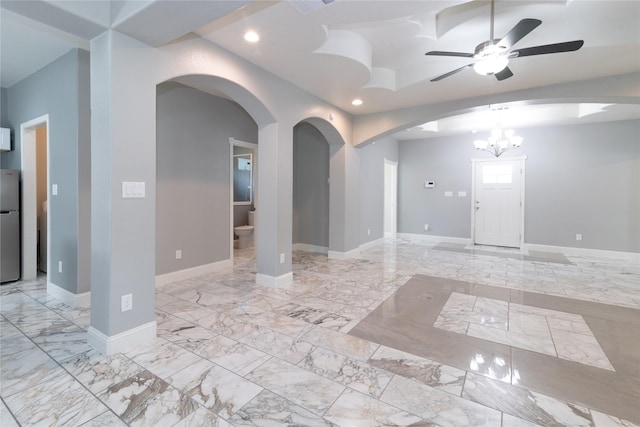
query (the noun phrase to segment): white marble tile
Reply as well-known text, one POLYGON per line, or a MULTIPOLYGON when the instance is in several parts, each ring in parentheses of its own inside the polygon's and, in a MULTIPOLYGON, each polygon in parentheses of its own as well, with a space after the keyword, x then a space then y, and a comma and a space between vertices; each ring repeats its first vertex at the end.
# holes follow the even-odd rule
POLYGON ((339 332, 334 331, 324 328, 316 327, 303 336, 302 339, 313 344, 353 358, 358 360, 365 361, 373 354, 378 347, 378 345, 374 343, 355 337, 339 332))
POLYGON ((534 314, 551 318, 563 319, 573 321, 581 321, 582 316, 572 313, 563 312, 525 305, 517 303, 510 303, 509 307, 511 312, 512 311, 516 312, 534 314))
POLYGON ((460 334, 466 334, 469 326, 469 322, 455 317, 456 316, 443 316, 441 313, 436 319, 433 325, 433 327, 441 329, 460 334))
POLYGON ((250 373, 245 377, 263 387, 270 390, 303 407, 321 416, 342 392, 345 387, 334 382, 284 361, 273 358, 250 373))
POLYGON ((4 403, 5 402, 0 401, 0 425, 4 427, 18 427, 19 425, 9 410, 4 403))
POLYGON ((560 358, 607 370, 614 371, 614 369, 600 345, 593 335, 589 335, 577 334, 560 330, 552 330, 552 335, 558 355, 560 358))
POLYGON ((310 411, 301 407, 270 391, 264 390, 260 394, 247 404, 242 407, 234 416, 229 419, 233 426, 240 427, 291 427, 295 426, 316 427, 329 427, 334 425, 310 411))
POLYGON ((46 382, 64 373, 64 371, 58 364, 39 348, 34 346, 30 347, 9 355, 3 358, 0 364, 0 393, 4 397, 26 389, 40 383, 46 382))
POLYGON ((621 419, 620 418, 605 414, 597 411, 591 410, 591 414, 595 425, 595 427, 639 427, 639 424, 635 424, 629 421, 621 419))
POLYGON ((63 331, 35 336, 31 339, 37 344, 53 358, 58 361, 60 361, 75 355, 91 350, 92 348, 87 342, 87 332, 84 330, 74 325, 73 328, 67 328, 63 331))
POLYGON ((468 373, 466 378, 462 396, 473 401, 518 417, 527 421, 544 426, 550 425, 591 426, 592 420, 588 409, 519 387, 508 384, 476 374, 468 373))
POLYGON ((175 427, 234 427, 223 419, 219 417, 214 413, 200 406, 198 409, 181 420, 172 426, 175 427))
POLYGON ((264 328, 260 328, 240 339, 240 341, 264 352, 295 364, 299 362, 313 350, 313 345, 307 342, 264 328))
POLYGON ((131 426, 171 426, 195 411, 198 406, 195 402, 161 379, 150 372, 145 370, 134 376, 129 378, 122 382, 112 385, 97 396, 124 421, 131 426))
POLYGON ((584 318, 580 317, 580 320, 573 320, 561 319, 550 317, 547 320, 550 329, 586 335, 592 336, 593 334, 591 330, 585 321, 584 318))
POLYGON ((544 427, 544 426, 537 424, 518 418, 506 413, 502 413, 502 427, 544 427))
POLYGON ((381 400, 402 409, 415 414, 437 425, 467 426, 472 427, 486 426, 499 427, 501 422, 501 413, 497 411, 430 387, 418 382, 397 376, 394 376, 382 396, 381 400))
POLYGON ((201 360, 176 373, 167 379, 170 384, 209 410, 226 418, 232 416, 236 411, 262 391, 261 387, 207 360, 201 360))
POLYGON ((158 338, 151 344, 139 346, 126 353, 126 356, 130 358, 135 362, 161 378, 167 378, 183 368, 200 360, 200 357, 162 338, 158 338))
POLYGON ((20 424, 25 425, 79 425, 108 410, 100 401, 67 373, 63 371, 60 374, 45 381, 4 398, 6 404, 20 424))
POLYGON ((245 336, 251 332, 257 329, 257 326, 248 322, 239 320, 229 315, 217 312, 213 312, 208 315, 199 319, 196 323, 206 329, 223 336, 237 340, 245 336))
POLYGON ((253 316, 250 321, 257 325, 268 328, 280 333, 294 337, 300 337, 313 328, 314 326, 302 320, 287 316, 279 313, 267 311, 253 316))
POLYGON ((196 354, 221 366, 241 376, 245 375, 271 358, 271 356, 257 349, 223 336, 215 336, 209 340, 197 343, 189 343, 184 346, 196 354))
POLYGON ((554 344, 550 337, 547 339, 526 335, 520 334, 516 332, 505 331, 498 329, 475 324, 470 324, 467 335, 503 344, 552 356, 556 356, 554 344))
POLYGON ((466 371, 394 349, 383 346, 380 347, 369 360, 369 364, 388 371, 400 376, 418 381, 427 385, 458 396, 461 394, 466 371))
POLYGON ((417 426, 424 425, 428 425, 420 417, 402 410, 397 407, 392 406, 355 391, 350 390, 346 390, 335 402, 327 412, 325 418, 339 426, 348 427, 408 426, 413 425, 417 426))
POLYGON ((111 411, 107 410, 107 411, 99 415, 83 424, 82 423, 82 427, 126 427, 127 425, 118 417, 111 411))
POLYGON ((392 375, 388 372, 377 368, 367 363, 356 360, 319 347, 305 357, 298 365, 310 371, 373 397, 378 398, 390 380, 392 375))
POLYGON ((546 317, 534 314, 518 312, 509 312, 509 331, 525 335, 529 335, 545 339, 550 338, 551 334, 546 317))
POLYGON ((144 369, 141 366, 119 353, 108 356, 103 355, 96 350, 92 349, 62 361, 61 366, 65 369, 93 393, 99 393, 112 384, 118 383, 138 373, 144 369))

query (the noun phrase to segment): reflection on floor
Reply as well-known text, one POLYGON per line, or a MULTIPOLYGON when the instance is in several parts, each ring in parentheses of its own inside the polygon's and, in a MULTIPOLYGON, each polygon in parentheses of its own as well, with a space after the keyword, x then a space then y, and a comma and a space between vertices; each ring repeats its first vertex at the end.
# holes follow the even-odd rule
POLYGON ((44 280, 0 286, 0 425, 97 425, 256 426, 260 425, 341 426, 421 425, 450 426, 631 426, 640 424, 640 343, 636 335, 640 325, 640 264, 612 259, 569 256, 447 244, 431 244, 409 238, 380 242, 352 260, 339 261, 304 253, 293 254, 294 284, 276 290, 255 285, 255 261, 251 250, 237 250, 234 269, 161 286, 156 291, 158 338, 154 343, 105 358, 85 344, 90 307, 72 309, 47 295, 44 280))

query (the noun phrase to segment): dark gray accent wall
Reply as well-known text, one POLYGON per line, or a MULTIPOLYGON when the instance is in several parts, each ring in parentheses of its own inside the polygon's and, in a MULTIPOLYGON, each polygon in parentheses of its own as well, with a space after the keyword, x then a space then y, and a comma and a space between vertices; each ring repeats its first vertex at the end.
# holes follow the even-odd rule
POLYGON ((87 208, 90 189, 87 185, 90 171, 85 151, 90 143, 89 122, 90 113, 89 94, 89 53, 79 49, 73 49, 43 68, 7 89, 7 125, 12 128, 15 138, 14 151, 2 155, 2 168, 21 169, 20 125, 49 113, 49 142, 50 184, 58 184, 58 194, 49 201, 51 234, 50 239, 51 250, 50 257, 52 265, 57 266, 59 260, 63 262, 63 273, 58 273, 57 267, 48 272, 50 282, 73 293, 79 293, 89 290, 88 234, 86 224, 90 223, 90 213, 87 208))
POLYGON ((156 240, 156 274, 159 275, 229 259, 230 233, 230 137, 245 141, 257 141, 257 125, 239 104, 175 83, 160 84, 157 89, 157 141, 156 240), (182 250, 182 260, 175 260, 175 250, 182 250))
POLYGON ((323 247, 329 247, 329 145, 326 139, 317 128, 307 123, 301 123, 294 127, 293 135, 293 242, 323 247))
POLYGON ((359 193, 360 199, 360 244, 379 239, 384 236, 384 167, 385 159, 398 162, 398 142, 391 137, 385 137, 373 143, 356 149, 360 159, 360 189, 359 193))
MULTIPOLYGON (((519 129, 517 133, 524 137, 523 147, 502 155, 508 157, 527 155, 525 185, 525 243, 640 253, 640 141, 640 120, 614 122, 538 128, 519 129), (576 241, 576 234, 582 234, 583 241, 576 241)), ((399 142, 399 232, 424 234, 424 222, 430 225, 429 235, 469 238, 471 216, 471 158, 491 157, 489 153, 477 152, 472 146, 472 135, 399 142), (424 180, 435 180, 435 189, 423 189, 424 180), (457 191, 467 191, 468 198, 457 197, 457 191), (454 197, 444 198, 444 191, 454 191, 454 197)))

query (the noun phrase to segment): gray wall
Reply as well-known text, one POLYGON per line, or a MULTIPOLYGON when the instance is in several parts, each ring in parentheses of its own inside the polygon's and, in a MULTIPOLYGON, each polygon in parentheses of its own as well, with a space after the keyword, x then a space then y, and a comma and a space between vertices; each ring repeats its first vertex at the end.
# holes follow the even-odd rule
POLYGON ((384 160, 398 161, 398 142, 390 136, 356 149, 360 159, 360 178, 359 182, 360 188, 360 244, 382 238, 384 234, 384 160))
POLYGON ((293 129, 293 233, 292 242, 324 247, 329 247, 329 145, 326 139, 313 125, 306 123, 300 123, 293 129))
MULTIPOLYGON (((505 154, 505 157, 526 155, 525 212, 525 243, 631 252, 640 252, 640 132, 640 120, 591 124, 522 129, 516 132, 524 137, 523 147, 505 154), (577 233, 584 235, 582 241, 574 240, 577 233)), ((471 170, 470 157, 491 157, 488 153, 474 151, 471 136, 457 136, 399 143, 399 232, 423 234, 424 223, 430 223, 429 235, 470 238, 471 170), (435 180, 435 189, 423 189, 423 180, 435 180), (454 191, 454 198, 444 198, 444 191, 454 191), (468 198, 457 197, 457 191, 467 191, 468 198)))
POLYGON ((13 129, 15 138, 14 151, 2 155, 2 168, 20 169, 21 157, 19 128, 21 124, 49 113, 50 184, 58 184, 58 194, 49 201, 51 234, 50 239, 51 249, 50 258, 53 266, 57 266, 58 260, 63 262, 63 274, 56 268, 49 272, 49 281, 73 293, 89 291, 89 253, 87 243, 91 237, 78 227, 80 223, 90 223, 90 212, 79 207, 88 205, 89 189, 86 183, 90 181, 88 164, 82 164, 86 158, 84 153, 90 143, 89 118, 90 111, 89 98, 89 53, 79 49, 73 49, 48 65, 7 89, 7 125, 13 129), (88 188, 83 193, 78 190, 82 187, 88 188))
POLYGON ((157 87, 157 152, 156 229, 156 274, 159 275, 229 259, 230 231, 230 137, 249 142, 257 141, 257 125, 240 106, 230 101, 175 83, 164 83, 157 87), (182 260, 176 260, 174 252, 182 249, 182 260))
POLYGON ((0 88, 0 127, 8 127, 8 118, 7 97, 7 88, 0 88))

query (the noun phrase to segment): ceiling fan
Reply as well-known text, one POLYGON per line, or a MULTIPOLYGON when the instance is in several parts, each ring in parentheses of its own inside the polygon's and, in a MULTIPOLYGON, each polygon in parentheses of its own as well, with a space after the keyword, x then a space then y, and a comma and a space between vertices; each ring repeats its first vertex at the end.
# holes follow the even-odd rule
POLYGON ((498 81, 514 76, 508 65, 509 59, 546 54, 576 51, 583 46, 584 41, 580 40, 544 45, 512 50, 513 46, 519 41, 540 25, 543 21, 536 19, 523 19, 518 23, 501 39, 494 39, 495 0, 491 0, 490 39, 481 43, 475 48, 475 53, 439 51, 430 51, 424 55, 437 56, 468 57, 478 60, 432 79, 431 82, 439 81, 455 74, 469 67, 473 67, 478 74, 487 75, 495 75, 498 81))

